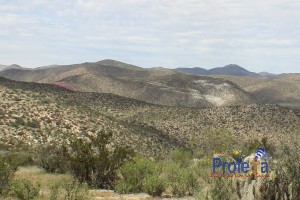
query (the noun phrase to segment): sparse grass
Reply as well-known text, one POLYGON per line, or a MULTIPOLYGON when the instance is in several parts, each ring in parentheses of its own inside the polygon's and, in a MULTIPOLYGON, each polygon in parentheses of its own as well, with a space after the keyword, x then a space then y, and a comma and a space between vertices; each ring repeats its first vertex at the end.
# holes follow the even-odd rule
POLYGON ((61 182, 68 180, 68 181, 72 180, 72 177, 70 175, 66 174, 52 174, 46 173, 43 169, 39 168, 36 166, 30 166, 26 167, 21 167, 16 171, 14 179, 25 179, 29 180, 33 183, 40 182, 41 186, 41 191, 44 193, 50 193, 49 186, 50 183, 61 182))

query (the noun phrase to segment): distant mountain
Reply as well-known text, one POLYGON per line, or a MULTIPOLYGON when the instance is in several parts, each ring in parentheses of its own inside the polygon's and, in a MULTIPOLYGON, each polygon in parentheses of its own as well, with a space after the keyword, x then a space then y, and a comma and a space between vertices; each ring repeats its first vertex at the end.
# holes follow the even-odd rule
POLYGON ((254 98, 237 85, 225 80, 208 77, 204 77, 180 73, 174 70, 166 69, 147 69, 121 62, 112 60, 104 60, 94 63, 86 63, 70 65, 58 66, 51 68, 37 69, 33 70, 11 69, 0 72, 0 76, 15 80, 21 81, 45 83, 54 83, 62 85, 77 91, 107 93, 116 94, 125 97, 132 98, 150 103, 173 106, 207 107, 214 106, 222 106, 238 104, 251 104, 257 102, 254 98))
POLYGON ((118 61, 110 59, 106 59, 98 62, 96 63, 98 64, 108 66, 117 67, 127 69, 141 69, 143 68, 133 65, 118 61))
POLYGON ((268 78, 244 77, 235 76, 219 75, 214 75, 211 77, 220 78, 230 81, 235 83, 245 90, 253 95, 262 102, 264 103, 281 104, 279 105, 289 106, 293 107, 300 108, 300 73, 291 73, 289 74, 282 74, 268 78))
POLYGON ((1 65, 0 63, 0 71, 1 71, 7 67, 7 65, 1 65))
POLYGON ((275 74, 267 72, 262 72, 258 73, 258 74, 265 78, 272 78, 278 75, 279 74, 275 74))
POLYGON ((208 69, 200 68, 177 68, 176 70, 181 72, 198 75, 223 75, 242 76, 259 77, 263 77, 263 76, 257 73, 251 72, 243 68, 238 65, 234 64, 230 64, 223 67, 220 67, 207 70, 208 69))
POLYGON ((44 69, 57 67, 60 65, 47 65, 49 66, 45 66, 34 68, 36 70, 40 69, 44 69))
POLYGON ((15 64, 13 64, 8 66, 4 65, 0 65, 0 71, 2 71, 10 69, 25 69, 19 65, 15 64))

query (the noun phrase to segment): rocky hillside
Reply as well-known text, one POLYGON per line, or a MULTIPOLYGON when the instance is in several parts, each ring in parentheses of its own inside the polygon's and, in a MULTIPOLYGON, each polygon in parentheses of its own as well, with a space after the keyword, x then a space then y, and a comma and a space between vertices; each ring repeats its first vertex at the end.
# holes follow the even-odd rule
POLYGON ((296 108, 300 108, 300 73, 295 73, 293 74, 283 74, 276 76, 272 78, 261 78, 247 77, 225 76, 214 76, 214 77, 223 79, 228 80, 235 83, 245 90, 253 95, 262 102, 265 103, 279 104, 281 105, 288 106, 296 108))
POLYGON ((251 72, 243 68, 238 65, 234 64, 230 64, 223 67, 219 67, 210 69, 209 70, 202 68, 197 67, 193 68, 178 68, 175 70, 182 72, 190 74, 199 75, 223 75, 240 76, 259 77, 263 77, 269 75, 270 77, 270 74, 261 73, 263 74, 251 72))
POLYGON ((2 148, 33 148, 37 145, 49 143, 55 141, 60 142, 67 141, 73 137, 79 137, 86 138, 87 135, 94 134, 98 131, 104 130, 113 132, 113 144, 121 143, 130 145, 140 153, 150 155, 163 154, 174 148, 182 147, 189 148, 190 142, 195 137, 201 139, 202 133, 208 129, 217 129, 222 128, 230 130, 237 142, 267 137, 272 143, 289 142, 290 135, 300 130, 300 118, 296 116, 294 112, 284 107, 272 105, 254 105, 207 108, 196 108, 172 107, 155 105, 111 94, 73 92, 60 87, 46 84, 14 82, 0 77, 0 96, 1 100, 0 113, 0 141, 2 148))
POLYGON ((63 66, 57 66, 33 70, 29 70, 11 69, 0 72, 0 76, 15 80, 31 82, 48 83, 53 83, 61 85, 67 85, 78 91, 91 92, 110 93, 151 103, 163 105, 174 106, 204 107, 215 106, 242 105, 256 103, 256 99, 250 95, 234 83, 220 79, 208 77, 203 77, 179 73, 173 70, 163 69, 145 69, 132 65, 111 60, 105 60, 94 63, 87 63, 63 66))

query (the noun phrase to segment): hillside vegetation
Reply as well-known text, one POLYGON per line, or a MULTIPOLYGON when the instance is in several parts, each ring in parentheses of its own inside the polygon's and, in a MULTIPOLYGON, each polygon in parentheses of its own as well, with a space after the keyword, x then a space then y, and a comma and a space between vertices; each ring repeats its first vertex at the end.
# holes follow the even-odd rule
POLYGON ((30 146, 48 143, 52 141, 61 141, 66 140, 70 137, 85 137, 101 130, 113 132, 115 142, 131 145, 140 152, 152 154, 156 152, 163 152, 180 147, 189 148, 188 142, 193 137, 201 137, 202 133, 209 129, 228 129, 238 141, 266 137, 275 143, 283 139, 287 140, 290 134, 299 129, 300 124, 299 119, 292 110, 277 105, 257 105, 205 108, 197 109, 193 108, 160 106, 147 103, 110 94, 72 92, 60 87, 43 84, 16 82, 0 78, 1 105, 0 109, 1 119, 0 124, 1 140, 2 144, 10 146, 20 145, 24 143, 30 146))
POLYGON ((67 85, 75 90, 86 92, 91 92, 110 93, 151 103, 172 106, 181 106, 198 107, 238 105, 243 105, 255 103, 256 99, 250 95, 238 86, 231 82, 209 77, 202 77, 194 75, 190 75, 177 72, 173 70, 165 69, 146 69, 120 62, 111 60, 105 60, 94 63, 85 63, 72 65, 49 67, 51 68, 40 68, 32 70, 18 69, 11 69, 0 72, 0 75, 7 78, 20 81, 58 84, 59 85, 67 85))
MULTIPOLYGON (((136 193, 145 192, 153 196, 176 197, 191 197, 191 199, 264 199, 283 194, 293 197, 299 196, 297 168, 297 162, 290 168, 290 161, 299 159, 297 137, 300 126, 300 118, 291 110, 282 106, 257 104, 241 106, 191 108, 156 105, 111 94, 75 92, 62 87, 46 84, 19 82, 0 78, 0 96, 1 100, 0 113, 0 184, 0 195, 22 199, 99 199, 105 192, 91 189, 108 188, 120 193, 136 193), (229 153, 238 150, 240 156, 244 157, 255 151, 261 145, 276 159, 281 158, 275 166, 271 163, 272 178, 249 184, 249 180, 224 180, 210 177, 211 167, 210 159, 215 152, 225 151, 229 153), (26 169, 17 167, 25 165, 37 165, 46 171, 34 168, 30 178, 26 177, 26 169), (55 175, 48 173, 63 173, 64 175, 55 175), (42 177, 51 181, 48 185, 42 177), (291 186, 286 185, 286 179, 290 182, 291 186)), ((124 196, 110 192, 110 199, 138 198, 153 199, 146 195, 124 196)))
POLYGON ((300 74, 294 73, 296 74, 283 74, 270 78, 260 78, 248 77, 226 76, 222 75, 216 76, 212 76, 215 77, 224 79, 235 83, 246 91, 250 93, 263 103, 267 103, 278 104, 293 107, 300 108, 300 74))

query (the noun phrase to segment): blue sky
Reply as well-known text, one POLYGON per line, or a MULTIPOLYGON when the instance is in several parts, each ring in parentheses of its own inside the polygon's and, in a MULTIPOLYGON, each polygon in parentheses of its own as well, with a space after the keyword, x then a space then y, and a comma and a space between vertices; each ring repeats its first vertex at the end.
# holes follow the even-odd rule
POLYGON ((250 1, 230 0, 111 0, 0 0, 0 64, 11 64, 16 63, 26 67, 36 67, 54 64, 68 64, 97 61, 109 58, 145 67, 155 67, 160 66, 172 68, 179 67, 197 67, 210 68, 223 66, 229 64, 238 64, 254 72, 267 71, 275 73, 292 72, 300 72, 300 0, 254 0, 250 1))

